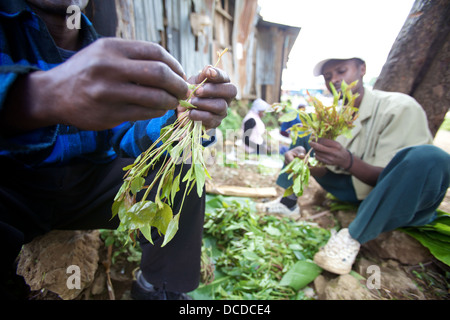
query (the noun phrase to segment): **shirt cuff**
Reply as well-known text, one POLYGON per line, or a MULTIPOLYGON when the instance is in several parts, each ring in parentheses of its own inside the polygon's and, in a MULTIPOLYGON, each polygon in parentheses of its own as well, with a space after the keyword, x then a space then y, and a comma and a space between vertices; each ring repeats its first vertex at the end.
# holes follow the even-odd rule
MULTIPOLYGON (((0 135, 0 155, 5 156, 13 156, 17 154, 30 154, 51 147, 55 142, 58 130, 58 126, 53 126, 51 127, 43 128, 31 131, 24 134, 8 137, 0 135)), ((35 70, 33 67, 16 65, 14 66, 10 66, 6 68, 0 68, 0 111, 2 110, 9 90, 20 74, 25 74, 35 70)))

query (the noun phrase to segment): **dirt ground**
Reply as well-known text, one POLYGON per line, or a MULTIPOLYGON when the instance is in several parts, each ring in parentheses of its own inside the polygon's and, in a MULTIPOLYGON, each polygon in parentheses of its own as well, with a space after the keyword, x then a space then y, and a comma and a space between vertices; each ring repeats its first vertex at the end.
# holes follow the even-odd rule
MULTIPOLYGON (((234 166, 214 165, 210 165, 208 169, 213 179, 211 183, 215 186, 223 186, 221 185, 257 188, 275 187, 277 192, 277 197, 282 195, 284 190, 275 184, 280 168, 265 168, 256 163, 234 166)), ((296 219, 308 219, 317 223, 324 228, 330 228, 334 227, 336 222, 329 210, 326 194, 314 179, 311 179, 309 187, 305 191, 303 195, 299 200, 299 204, 301 208, 301 215, 293 218, 296 219)), ((414 266, 409 268, 410 272, 410 277, 423 288, 427 300, 440 300, 450 298, 450 291, 444 297, 441 290, 439 295, 436 295, 434 290, 437 286, 448 291, 448 283, 450 280, 446 274, 450 272, 450 268, 441 269, 442 265, 438 267, 432 261, 425 266, 414 266), (423 271, 422 273, 417 273, 416 270, 423 271)), ((116 299, 129 299, 129 290, 132 279, 131 275, 133 270, 138 265, 121 260, 111 267, 111 277, 114 288, 116 299)), ((436 138, 435 144, 450 153, 450 132, 439 132, 436 138)), ((450 212, 450 190, 446 196, 440 207, 443 211, 450 212)), ((276 197, 256 199, 254 201, 269 201, 275 199, 276 197)), ((109 299, 108 293, 103 293, 102 299, 109 299)), ((394 299, 405 299, 407 298, 399 296, 394 299)))
MULTIPOLYGON (((257 163, 234 166, 210 165, 208 169, 213 178, 212 185, 217 186, 223 185, 256 188, 272 187, 276 188, 277 196, 281 196, 284 190, 275 185, 280 168, 265 168, 257 163)), ((324 191, 312 178, 310 184, 299 201, 302 216, 292 217, 296 219, 308 219, 318 223, 321 227, 328 228, 334 227, 336 222, 329 210, 324 191)), ((420 270, 425 271, 419 274, 412 269, 411 276, 414 282, 420 284, 426 293, 426 298, 430 300, 441 300, 450 298, 450 292, 448 288, 450 268, 439 269, 432 262, 428 266, 420 266, 420 270), (433 288, 436 284, 448 291, 443 298, 442 291, 439 296, 435 296, 433 288)), ((116 262, 110 266, 109 273, 114 294, 114 299, 130 300, 129 292, 133 278, 133 272, 139 265, 134 262, 129 262, 122 258, 118 258, 116 262)), ((105 284, 108 261, 106 248, 101 248, 100 253, 102 262, 99 266, 96 277, 102 278, 105 284)), ((438 132, 435 144, 450 153, 450 132, 438 132)), ((94 296, 88 292, 80 296, 79 299, 107 300, 112 298, 106 287, 101 294, 94 296)), ((31 299, 57 299, 57 296, 49 292, 35 292, 31 299)), ((448 192, 440 208, 446 212, 450 212, 450 192, 448 192)), ((254 199, 258 201, 270 201, 277 197, 254 199)), ((404 297, 395 297, 399 300, 404 297)))
MULTIPOLYGON (((276 185, 276 181, 279 170, 275 169, 261 170, 261 167, 255 164, 251 165, 246 164, 235 167, 213 166, 209 168, 215 186, 227 185, 257 188, 272 187, 276 187, 278 197, 282 196, 284 190, 276 185)), ((437 261, 427 262, 425 267, 420 265, 414 266, 400 267, 404 270, 406 270, 409 277, 422 288, 425 299, 432 300, 445 300, 450 298, 450 279, 448 276, 450 268, 437 261), (442 295, 442 292, 447 292, 447 294, 442 295), (423 273, 417 272, 419 270, 423 273)), ((326 198, 326 193, 314 179, 310 179, 310 184, 298 201, 301 209, 301 214, 292 218, 297 220, 304 219, 315 222, 324 228, 332 228, 336 226, 337 220, 334 215, 330 212, 329 207, 330 200, 326 198)), ((446 131, 442 131, 437 134, 435 141, 435 145, 450 153, 450 132, 446 131)), ((450 212, 450 188, 439 208, 446 212, 450 212)), ((400 300, 409 299, 408 297, 399 295, 391 298, 400 300)), ((272 198, 255 199, 255 201, 270 201, 277 197, 271 197, 272 198)), ((364 250, 361 250, 360 256, 371 255, 364 250)), ((392 261, 385 261, 386 264, 392 261)))

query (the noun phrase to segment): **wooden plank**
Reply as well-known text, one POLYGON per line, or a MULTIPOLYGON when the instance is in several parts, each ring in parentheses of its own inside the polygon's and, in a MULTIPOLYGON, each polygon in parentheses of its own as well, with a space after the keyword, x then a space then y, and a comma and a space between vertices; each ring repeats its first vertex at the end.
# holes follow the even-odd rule
POLYGON ((234 186, 228 186, 224 185, 220 186, 215 186, 210 184, 206 184, 206 192, 210 194, 214 194, 230 196, 247 197, 258 198, 262 198, 277 197, 277 191, 274 187, 258 188, 253 188, 234 186))
POLYGON ((118 23, 116 34, 118 37, 129 40, 135 40, 136 38, 135 22, 134 15, 134 8, 133 1, 129 0, 115 0, 118 23))

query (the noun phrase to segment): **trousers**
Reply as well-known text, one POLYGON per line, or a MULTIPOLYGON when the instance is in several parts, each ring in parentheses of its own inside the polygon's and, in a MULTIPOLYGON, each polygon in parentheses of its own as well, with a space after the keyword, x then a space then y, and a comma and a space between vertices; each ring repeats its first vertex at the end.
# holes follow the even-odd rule
MULTIPOLYGON (((0 288, 5 288, 5 283, 14 271, 14 262, 22 246, 38 236, 53 230, 75 230, 116 229, 119 224, 118 216, 112 219, 111 207, 115 196, 123 182, 124 168, 135 160, 119 158, 108 164, 94 164, 86 162, 76 162, 61 166, 41 168, 31 168, 7 158, 0 158, 0 167, 4 169, 0 179, 0 249, 2 253, 0 264, 0 288)), ((142 250, 142 257, 140 265, 145 279, 157 287, 164 287, 167 291, 188 292, 193 290, 198 286, 200 277, 200 262, 205 202, 205 194, 200 198, 196 192, 190 192, 186 199, 182 208, 177 235, 162 249, 163 236, 159 236, 156 228, 152 233, 154 245, 150 244, 144 237, 138 237, 142 250)), ((177 213, 181 204, 184 184, 175 198, 173 212, 177 213)), ((148 184, 153 181, 160 166, 156 165, 146 178, 148 184)), ((151 190, 149 200, 154 199, 156 190, 151 190)), ((187 165, 183 165, 184 170, 188 170, 187 165)))
MULTIPOLYGON (((450 179, 450 155, 438 147, 431 145, 421 145, 407 148, 400 150, 381 173, 375 186, 367 197, 361 201, 357 200, 350 175, 336 174, 331 172, 316 180, 325 190, 340 200, 359 204, 355 219, 349 224, 349 234, 361 244, 374 239, 382 233, 403 227, 424 225, 433 221, 436 215, 436 211, 446 194, 450 179)), ((277 180, 277 184, 285 189, 293 183, 288 179, 286 174, 281 174, 277 180)), ((307 151, 311 148, 306 144, 307 138, 302 141, 298 141, 296 146, 303 145, 307 151)))

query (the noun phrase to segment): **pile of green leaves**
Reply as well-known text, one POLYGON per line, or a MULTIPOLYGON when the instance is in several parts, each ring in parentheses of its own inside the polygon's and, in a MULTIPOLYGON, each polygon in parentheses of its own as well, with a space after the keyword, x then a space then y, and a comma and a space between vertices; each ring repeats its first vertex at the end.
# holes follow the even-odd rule
MULTIPOLYGON (((163 247, 174 237, 178 230, 179 224, 180 212, 183 207, 186 196, 195 187, 200 198, 202 196, 206 177, 210 178, 203 156, 202 138, 207 136, 201 123, 192 121, 188 116, 189 110, 197 108, 189 102, 197 89, 203 85, 207 80, 206 78, 201 84, 190 86, 191 93, 189 98, 178 103, 187 110, 174 122, 162 129, 160 137, 130 165, 124 168, 126 172, 123 183, 114 200, 112 211, 113 217, 118 215, 120 224, 117 230, 126 232, 134 239, 135 232, 139 232, 152 244, 151 227, 156 228, 160 234, 164 235, 163 247), (179 212, 174 213, 172 209, 175 196, 179 191, 181 183, 186 183, 179 212), (161 165, 150 185, 145 185, 146 178, 150 170, 154 168, 156 164, 161 165), (155 201, 148 200, 149 193, 153 188, 157 188, 155 201), (182 177, 183 165, 187 165, 188 171, 182 177), (137 202, 137 196, 142 190, 143 195, 137 202)), ((219 58, 216 65, 227 51, 225 49, 222 53, 218 53, 219 58)))
POLYGON ((437 210, 437 218, 429 224, 423 226, 403 228, 401 230, 417 240, 424 246, 430 250, 434 257, 449 266, 450 266, 450 214, 437 210))
MULTIPOLYGON (((355 102, 359 95, 352 92, 358 81, 356 81, 349 85, 343 81, 339 93, 331 82, 330 86, 333 96, 333 104, 330 106, 326 106, 317 98, 308 94, 314 106, 314 112, 308 113, 303 110, 295 110, 278 105, 275 111, 280 112, 287 112, 279 118, 279 122, 289 122, 299 117, 302 123, 295 124, 289 130, 294 145, 299 138, 310 136, 309 141, 316 141, 320 138, 324 138, 333 140, 342 135, 349 136, 356 120, 358 116, 358 109, 354 107, 355 102)), ((281 173, 288 173, 293 182, 292 186, 286 190, 284 196, 288 196, 294 193, 298 196, 302 195, 305 189, 309 185, 310 172, 309 168, 318 165, 318 162, 310 155, 312 148, 303 159, 297 158, 293 161, 284 167, 281 173)))
MULTIPOLYGON (((303 292, 298 290, 303 288, 316 278, 322 271, 312 260, 315 253, 325 244, 329 237, 329 231, 307 223, 297 222, 286 217, 282 218, 270 215, 258 215, 251 199, 217 196, 208 196, 206 206, 206 216, 204 228, 204 250, 208 252, 214 266, 214 280, 202 285, 190 295, 197 299, 277 300, 298 299, 304 299, 303 292)), ((203 268, 209 270, 212 268, 203 268)))

